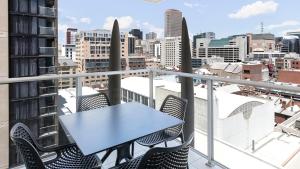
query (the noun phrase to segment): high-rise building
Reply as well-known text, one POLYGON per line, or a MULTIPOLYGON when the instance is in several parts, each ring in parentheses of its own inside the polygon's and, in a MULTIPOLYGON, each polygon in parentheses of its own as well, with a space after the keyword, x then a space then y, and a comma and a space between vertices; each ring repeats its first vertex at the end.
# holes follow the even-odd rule
MULTIPOLYGON (((48 74, 56 74, 55 67, 57 63, 57 0, 31 0, 23 1, 1 0, 0 5, 2 9, 0 13, 0 58, 2 65, 0 69, 0 76, 12 78, 38 76, 48 74)), ((1 149, 0 158, 0 168, 7 168, 16 166, 22 163, 21 156, 17 153, 16 148, 9 138, 8 132, 11 127, 18 122, 22 122, 26 124, 37 138, 40 145, 50 147, 58 144, 58 131, 59 129, 57 119, 56 101, 57 91, 56 81, 50 80, 46 81, 37 81, 11 84, 9 85, 0 85, 1 100, 0 103, 1 110, 0 117, 0 145, 1 149)))
POLYGON ((165 13, 165 24, 164 29, 165 37, 174 37, 181 36, 182 26, 182 12, 178 10, 174 9, 168 9, 165 13))
MULTIPOLYGON (((78 66, 78 72, 85 72, 87 73, 108 71, 109 69, 110 41, 111 41, 111 31, 107 30, 99 29, 98 30, 86 31, 79 31, 76 36, 76 62, 78 66)), ((91 76, 84 79, 83 84, 86 86, 103 89, 106 89, 108 77, 107 76, 103 77, 97 76, 91 76)), ((128 38, 125 33, 121 33, 120 38, 121 36, 121 62, 122 70, 126 70, 128 65, 128 38)))
POLYGON ((300 51, 300 41, 298 36, 291 35, 289 36, 285 36, 283 37, 281 42, 279 43, 281 44, 280 47, 280 51, 284 53, 288 53, 292 52, 293 53, 298 53, 299 55, 300 51))
POLYGON ((134 36, 130 34, 126 35, 128 36, 128 55, 136 54, 135 53, 135 40, 136 40, 135 36, 134 36))
POLYGON ((161 44, 161 65, 167 67, 179 67, 181 64, 181 36, 177 36, 179 37, 165 37, 161 44))
POLYGON ((68 28, 66 32, 66 44, 69 45, 75 45, 76 41, 76 34, 78 30, 75 28, 68 28))
POLYGON ((143 32, 139 29, 132 29, 129 33, 131 34, 135 37, 140 40, 143 40, 143 32))
POLYGON ((146 34, 146 40, 153 40, 157 39, 157 33, 153 32, 150 32, 146 34))
POLYGON ((196 56, 198 57, 205 58, 218 57, 222 57, 224 58, 224 62, 235 62, 244 61, 246 56, 247 56, 247 37, 244 35, 235 35, 237 36, 233 36, 226 38, 218 39, 214 39, 212 40, 207 38, 197 39, 196 42, 196 56))

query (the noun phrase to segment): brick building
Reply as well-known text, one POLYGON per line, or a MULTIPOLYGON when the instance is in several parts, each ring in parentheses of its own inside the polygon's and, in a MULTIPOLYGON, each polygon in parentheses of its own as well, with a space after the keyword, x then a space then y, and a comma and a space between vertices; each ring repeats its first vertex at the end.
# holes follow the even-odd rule
POLYGON ((279 82, 290 83, 300 84, 300 70, 297 70, 293 69, 295 70, 289 69, 291 70, 280 70, 278 76, 278 80, 279 82))

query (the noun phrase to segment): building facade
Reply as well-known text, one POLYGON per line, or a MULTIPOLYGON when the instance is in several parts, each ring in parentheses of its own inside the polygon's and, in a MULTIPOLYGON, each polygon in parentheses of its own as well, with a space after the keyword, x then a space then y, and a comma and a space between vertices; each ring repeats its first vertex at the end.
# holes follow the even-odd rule
POLYGON ((71 44, 64 44, 66 45, 62 45, 61 50, 61 55, 57 55, 60 57, 62 57, 70 59, 74 61, 76 61, 76 45, 74 44, 75 45, 71 44))
POLYGON ((272 52, 276 50, 275 45, 275 36, 273 34, 267 33, 263 33, 265 34, 247 34, 248 41, 249 53, 254 52, 272 52))
POLYGON ((157 39, 157 33, 153 32, 150 32, 146 34, 146 40, 153 40, 157 39))
MULTIPOLYGON (((72 59, 68 58, 59 58, 58 60, 58 64, 57 71, 59 75, 74 74, 76 74, 77 65, 73 61, 72 59)), ((76 87, 75 80, 74 78, 63 78, 58 80, 58 87, 59 89, 74 88, 76 87)))
POLYGON ((143 40, 143 32, 139 29, 132 29, 129 33, 131 34, 135 37, 140 40, 143 40))
MULTIPOLYGON (((99 29, 100 30, 84 31, 79 31, 76 37, 76 61, 78 68, 78 72, 84 72, 88 73, 109 71, 109 61, 110 49, 111 33, 109 30, 105 30, 99 29)), ((83 80, 83 84, 86 86, 103 89, 106 89, 108 77, 106 76, 102 77, 96 76, 90 76, 92 77, 87 77, 83 80)), ((124 33, 121 33, 121 62, 122 70, 126 70, 128 65, 128 39, 124 33)))
POLYGON ((76 41, 76 34, 78 30, 75 28, 68 28, 66 32, 66 45, 75 45, 76 41))
MULTIPOLYGON (((29 77, 51 74, 56 74, 57 56, 57 0, 35 0, 21 1, 1 0, 0 4, 2 8, 0 12, 0 56, 2 65, 0 69, 0 76, 8 78, 29 77)), ((33 133, 36 137, 41 146, 47 147, 56 146, 58 143, 59 126, 57 120, 56 100, 57 90, 56 81, 49 80, 45 81, 37 81, 11 84, 9 85, 0 86, 1 94, 1 99, 0 104, 2 111, 0 118, 1 123, 0 132, 1 136, 0 141, 1 152, 0 157, 0 168, 7 168, 16 166, 22 164, 21 156, 17 153, 16 148, 10 140, 8 132, 11 127, 18 122, 22 122, 29 126, 33 133)))
POLYGON ((162 42, 161 51, 161 65, 165 67, 179 67, 181 64, 181 38, 180 36, 178 37, 166 37, 162 42))
POLYGON ((300 77, 300 72, 299 70, 295 70, 290 69, 286 70, 279 70, 278 77, 278 81, 280 82, 289 83, 300 84, 300 78, 296 78, 296 77, 300 77))
POLYGON ((227 38, 217 39, 202 38, 196 40, 196 57, 205 58, 218 57, 222 57, 224 58, 224 62, 235 62, 244 61, 247 56, 247 39, 245 35, 238 35, 236 36, 232 36, 227 38))
POLYGON ((167 9, 165 13, 165 24, 164 29, 165 37, 174 37, 181 36, 182 22, 182 12, 178 10, 174 9, 167 9))

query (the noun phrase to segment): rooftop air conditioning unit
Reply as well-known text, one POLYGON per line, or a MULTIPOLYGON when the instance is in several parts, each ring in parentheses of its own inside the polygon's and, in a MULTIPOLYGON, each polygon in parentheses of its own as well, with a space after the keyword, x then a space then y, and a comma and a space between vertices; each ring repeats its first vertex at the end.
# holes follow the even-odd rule
POLYGON ((300 129, 300 120, 296 120, 295 124, 295 128, 300 129))

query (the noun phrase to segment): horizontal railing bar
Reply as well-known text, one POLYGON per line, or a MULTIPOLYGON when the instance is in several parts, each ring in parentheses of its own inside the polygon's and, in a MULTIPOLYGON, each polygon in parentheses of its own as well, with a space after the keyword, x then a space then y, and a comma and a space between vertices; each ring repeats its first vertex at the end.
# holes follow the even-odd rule
POLYGON ((202 75, 186 73, 179 72, 167 71, 156 69, 139 69, 141 70, 137 70, 115 71, 102 72, 88 73, 83 73, 58 75, 47 75, 32 77, 9 78, 0 78, 0 85, 2 84, 6 84, 23 82, 38 81, 49 80, 53 80, 65 78, 87 77, 90 76, 100 76, 107 75, 105 76, 114 75, 124 74, 135 73, 149 72, 152 71, 158 73, 164 74, 175 75, 183 77, 190 77, 195 79, 210 80, 235 84, 247 85, 256 87, 260 87, 269 89, 273 89, 286 91, 300 93, 300 87, 286 86, 285 86, 263 82, 262 82, 243 80, 239 80, 235 79, 225 78, 214 76, 202 75))
POLYGON ((235 84, 247 85, 256 87, 260 87, 270 89, 282 90, 291 92, 295 92, 300 93, 300 87, 288 86, 282 86, 280 85, 263 82, 253 81, 244 80, 240 80, 228 78, 219 77, 215 76, 202 75, 186 73, 178 72, 167 71, 156 69, 152 69, 153 72, 164 74, 175 75, 183 77, 190 77, 196 79, 207 80, 211 80, 215 81, 224 82, 235 84))
POLYGON ((135 70, 117 71, 99 72, 89 73, 85 73, 69 74, 47 75, 31 77, 27 77, 11 78, 0 78, 0 85, 3 84, 7 84, 25 82, 38 81, 51 80, 55 80, 69 78, 85 77, 94 76, 100 76, 107 75, 105 76, 116 75, 124 74, 137 73, 148 72, 151 70, 147 69, 142 69, 140 70, 135 70))

